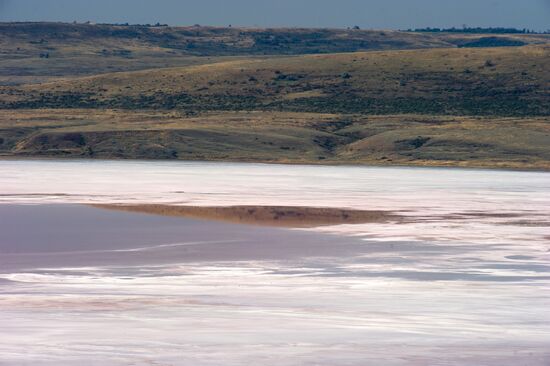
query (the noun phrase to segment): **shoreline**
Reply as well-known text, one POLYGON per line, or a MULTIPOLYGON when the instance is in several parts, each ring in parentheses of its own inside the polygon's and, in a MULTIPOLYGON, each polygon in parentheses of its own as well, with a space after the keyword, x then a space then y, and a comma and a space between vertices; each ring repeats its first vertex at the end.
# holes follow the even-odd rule
POLYGON ((149 159, 139 158, 90 158, 89 156, 77 157, 73 156, 69 157, 31 155, 27 156, 7 155, 0 154, 0 161, 82 161, 99 162, 103 161, 108 162, 119 162, 123 161, 132 162, 157 162, 161 163, 168 162, 195 163, 211 163, 246 164, 269 165, 298 166, 325 167, 353 167, 376 168, 404 168, 466 170, 478 171, 483 170, 510 172, 533 172, 546 173, 550 172, 550 168, 532 167, 488 166, 474 165, 470 166, 466 165, 446 164, 429 165, 415 164, 379 164, 364 162, 360 162, 314 161, 277 161, 255 160, 236 160, 228 159, 224 160, 178 159, 157 159, 153 158, 149 159))

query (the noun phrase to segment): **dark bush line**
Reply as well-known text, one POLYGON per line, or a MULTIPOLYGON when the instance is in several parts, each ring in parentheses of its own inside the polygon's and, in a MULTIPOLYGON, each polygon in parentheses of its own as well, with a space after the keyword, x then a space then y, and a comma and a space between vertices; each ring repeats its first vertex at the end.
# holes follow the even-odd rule
POLYGON ((532 30, 524 28, 522 29, 502 27, 494 27, 484 28, 480 27, 446 28, 435 28, 427 27, 425 28, 408 29, 407 31, 412 32, 428 32, 435 33, 439 32, 448 33, 463 33, 486 34, 549 34, 550 30, 543 32, 539 32, 532 30))
POLYGON ((500 37, 484 37, 478 39, 457 44, 458 48, 477 47, 517 47, 527 45, 527 43, 517 40, 500 37))
POLYGON ((546 116, 550 114, 550 106, 537 98, 526 99, 514 94, 496 92, 499 98, 485 94, 434 99, 414 97, 378 98, 369 98, 358 95, 349 95, 299 99, 286 101, 266 102, 257 97, 236 95, 214 95, 194 96, 186 94, 168 94, 158 93, 154 95, 137 97, 119 96, 104 100, 95 99, 92 94, 46 94, 24 101, 0 104, 0 108, 11 109, 66 108, 118 108, 131 110, 144 109, 162 109, 167 110, 178 109, 193 112, 210 111, 270 110, 285 111, 326 113, 389 114, 412 113, 417 114, 450 115, 520 116, 546 116))

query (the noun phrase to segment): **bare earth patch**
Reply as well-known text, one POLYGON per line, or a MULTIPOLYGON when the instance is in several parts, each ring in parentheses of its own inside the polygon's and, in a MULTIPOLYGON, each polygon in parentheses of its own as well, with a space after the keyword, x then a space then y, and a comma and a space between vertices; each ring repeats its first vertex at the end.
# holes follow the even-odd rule
POLYGON ((198 219, 203 219, 243 224, 282 227, 310 227, 345 224, 356 224, 400 220, 399 216, 388 211, 353 210, 349 209, 318 207, 264 206, 238 206, 216 207, 178 206, 152 204, 146 205, 110 205, 94 205, 92 207, 167 216, 174 216, 198 219))

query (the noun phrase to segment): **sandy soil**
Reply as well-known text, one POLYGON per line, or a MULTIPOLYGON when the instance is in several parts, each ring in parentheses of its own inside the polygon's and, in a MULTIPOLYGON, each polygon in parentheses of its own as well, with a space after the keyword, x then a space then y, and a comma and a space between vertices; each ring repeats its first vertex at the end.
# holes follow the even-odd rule
POLYGON ((388 211, 355 210, 339 208, 294 206, 237 206, 215 207, 181 206, 151 204, 129 205, 110 205, 100 204, 92 207, 142 213, 210 220, 243 224, 283 227, 313 227, 330 225, 347 224, 378 223, 399 220, 399 216, 388 211))

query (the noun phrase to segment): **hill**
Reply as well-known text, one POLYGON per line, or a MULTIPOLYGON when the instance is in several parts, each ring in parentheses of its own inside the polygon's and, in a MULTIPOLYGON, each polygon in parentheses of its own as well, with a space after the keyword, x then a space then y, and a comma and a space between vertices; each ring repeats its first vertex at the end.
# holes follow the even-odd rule
POLYGON ((131 26, 47 23, 0 24, 0 85, 0 157, 70 157, 253 161, 262 162, 493 167, 550 169, 550 47, 548 35, 526 34, 476 34, 316 29, 252 29, 191 27, 131 26))
POLYGON ((510 34, 461 34, 445 33, 429 34, 409 32, 360 30, 356 29, 304 29, 284 28, 280 29, 222 28, 194 26, 190 27, 157 27, 138 25, 113 25, 46 23, 0 23, 0 85, 11 85, 46 81, 55 79, 112 72, 131 71, 163 67, 185 66, 207 63, 230 57, 262 57, 269 56, 407 49, 465 47, 480 45, 489 46, 504 46, 549 43, 550 35, 510 34))
POLYGON ((186 67, 160 69, 103 75, 29 86, 0 88, 0 108, 73 108, 176 109, 192 113, 209 110, 269 110, 326 113, 395 114, 407 113, 426 114, 516 116, 545 116, 550 114, 549 94, 550 90, 550 46, 537 46, 490 48, 467 48, 369 52, 281 57, 258 60, 249 59, 186 67))
POLYGON ((166 159, 330 164, 358 164, 483 167, 550 169, 550 117, 523 118, 403 115, 368 116, 364 115, 253 111, 247 112, 204 112, 192 117, 181 111, 142 111, 89 109, 3 110, 0 120, 0 156, 13 157, 99 158, 118 159, 166 159))

